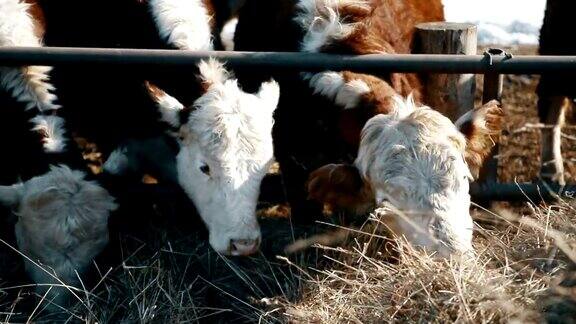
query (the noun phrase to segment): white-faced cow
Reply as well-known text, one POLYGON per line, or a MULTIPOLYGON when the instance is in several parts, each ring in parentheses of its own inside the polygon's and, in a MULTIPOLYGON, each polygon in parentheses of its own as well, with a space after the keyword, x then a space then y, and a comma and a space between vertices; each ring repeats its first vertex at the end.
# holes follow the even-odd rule
MULTIPOLYGON (((222 64, 212 60, 199 63, 197 68, 178 70, 160 70, 155 77, 141 69, 120 69, 116 67, 94 66, 55 67, 51 73, 54 90, 63 109, 61 114, 66 120, 72 133, 95 143, 105 156, 120 147, 107 163, 106 170, 119 175, 130 165, 130 147, 139 147, 158 173, 167 174, 166 179, 176 180, 194 203, 209 231, 210 243, 215 250, 226 255, 247 255, 257 251, 261 237, 255 213, 260 183, 272 158, 272 116, 278 101, 279 86, 273 81, 263 83, 258 94, 244 93, 222 64), (180 103, 157 88, 152 101, 149 94, 150 88, 143 87, 147 79, 178 98, 180 103), (164 156, 159 156, 153 147, 146 149, 146 143, 163 146, 164 156), (166 136, 167 130, 176 135, 177 141, 166 136), (131 146, 125 142, 137 143, 131 146)), ((43 42, 48 46, 155 48, 193 50, 209 50, 214 48, 213 41, 217 29, 216 12, 224 11, 235 1, 165 0, 135 1, 131 0, 107 0, 85 3, 72 0, 38 1, 38 8, 43 10, 46 28, 43 42)))
MULTIPOLYGON (((470 206, 469 183, 478 172, 493 143, 490 136, 500 133, 502 113, 495 102, 471 112, 454 123, 439 113, 422 105, 422 84, 416 75, 391 73, 380 75, 327 71, 279 78, 283 91, 277 115, 278 128, 275 132, 276 155, 287 179, 296 179, 296 198, 303 198, 297 191, 302 187, 305 177, 293 174, 309 174, 315 168, 329 161, 344 162, 355 158, 354 165, 330 164, 312 172, 308 181, 309 198, 356 210, 375 205, 390 204, 407 218, 393 218, 392 231, 445 257, 455 251, 471 250, 472 222, 469 211, 470 206), (316 144, 315 138, 323 139, 316 144)), ((379 54, 410 53, 415 25, 420 22, 444 20, 441 1, 357 0, 311 0, 266 2, 255 0, 247 2, 240 15, 235 42, 237 50, 284 50, 349 54, 379 54)))
MULTIPOLYGON (((186 107, 176 99, 150 83, 147 88, 160 110, 162 120, 172 127, 179 143, 179 150, 176 156, 176 169, 178 182, 194 203, 209 231, 210 244, 215 250, 224 254, 245 255, 255 253, 261 240, 259 227, 255 214, 261 183, 273 160, 272 130, 273 120, 272 116, 278 102, 279 88, 275 81, 263 83, 257 94, 244 93, 222 64, 213 59, 199 64, 200 78, 205 91, 191 106, 186 107)), ((132 165, 134 160, 141 158, 143 154, 132 154, 138 145, 126 145, 113 152, 104 167, 111 174, 125 174, 132 165)))

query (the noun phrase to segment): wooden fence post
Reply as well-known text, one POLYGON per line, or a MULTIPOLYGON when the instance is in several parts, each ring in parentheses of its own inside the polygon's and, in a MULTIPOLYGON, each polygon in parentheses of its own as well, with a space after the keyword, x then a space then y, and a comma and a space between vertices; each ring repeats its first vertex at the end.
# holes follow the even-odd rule
MULTIPOLYGON (((430 74, 425 79, 425 103, 435 109, 441 112, 454 121, 459 117, 468 111, 474 108, 474 102, 476 86, 475 75, 471 74, 430 74)), ((418 52, 425 54, 452 54, 475 55, 477 51, 477 29, 475 25, 471 24, 440 22, 433 22, 420 24, 416 26, 417 33, 416 48, 418 52)))

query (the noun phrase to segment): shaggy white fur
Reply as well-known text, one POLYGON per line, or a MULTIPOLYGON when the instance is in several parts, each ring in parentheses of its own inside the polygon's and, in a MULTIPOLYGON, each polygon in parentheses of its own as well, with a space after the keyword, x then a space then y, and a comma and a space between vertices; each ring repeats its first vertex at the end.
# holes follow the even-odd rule
POLYGON ((235 44, 234 42, 234 38, 235 32, 238 22, 238 18, 233 18, 226 23, 222 29, 220 36, 222 44, 223 44, 224 50, 229 51, 234 51, 235 44))
POLYGON ((201 80, 208 86, 205 93, 195 101, 194 106, 187 123, 180 128, 181 144, 177 160, 178 179, 181 185, 195 204, 210 233, 210 243, 215 250, 222 253, 236 255, 253 252, 252 248, 243 246, 257 245, 260 240, 260 232, 255 213, 260 184, 268 169, 273 157, 272 135, 273 113, 279 100, 279 85, 273 81, 263 83, 258 94, 250 94, 243 92, 221 63, 214 60, 199 63, 201 80))
POLYGON ((50 116, 38 115, 30 120, 35 125, 31 130, 39 132, 42 136, 44 150, 47 152, 60 152, 64 151, 66 145, 65 128, 64 126, 65 122, 63 118, 56 116, 50 116))
POLYGON ((371 91, 368 85, 363 80, 355 79, 346 83, 340 72, 327 71, 312 75, 308 73, 304 75, 305 80, 309 78, 309 84, 315 94, 321 95, 341 106, 345 109, 349 109, 357 107, 363 95, 371 91))
POLYGON ((340 73, 331 71, 325 71, 327 72, 316 73, 318 74, 306 73, 301 74, 305 80, 309 80, 309 84, 313 89, 314 94, 319 94, 328 98, 329 99, 335 99, 338 94, 339 90, 344 86, 345 82, 343 77, 340 73))
MULTIPOLYGON (((108 241, 108 229, 107 224, 109 215, 116 207, 113 197, 96 183, 85 180, 82 172, 72 170, 65 166, 53 166, 48 173, 31 179, 21 184, 0 187, 0 203, 11 206, 15 209, 19 218, 15 230, 19 250, 33 261, 42 265, 44 270, 31 262, 25 262, 26 269, 31 278, 38 284, 59 284, 54 275, 67 284, 73 285, 79 283, 76 272, 81 273, 89 266, 95 256, 100 253, 108 241)), ((60 294, 56 300, 65 301, 65 289, 52 288, 52 292, 60 294)), ((41 293, 46 290, 47 286, 38 286, 37 290, 41 293)))
MULTIPOLYGON (((48 81, 51 67, 39 66, 30 66, 20 68, 0 67, 0 87, 11 93, 15 99, 26 104, 26 109, 36 108, 41 112, 58 109, 61 107, 54 103, 58 98, 51 92, 55 89, 48 81)), ((41 47, 42 43, 35 33, 33 20, 28 11, 31 5, 19 0, 0 0, 0 46, 16 46, 41 47)), ((44 147, 47 152, 62 152, 65 148, 66 139, 62 136, 65 132, 63 120, 56 117, 45 117, 40 115, 30 121, 35 124, 32 130, 40 130, 47 136, 44 140, 44 147)))
POLYGON ((358 155, 355 165, 374 190, 377 204, 381 204, 398 210, 402 216, 391 216, 390 225, 397 235, 406 237, 410 242, 436 252, 441 256, 448 256, 454 252, 467 252, 473 250, 471 245, 473 225, 469 212, 470 205, 469 182, 472 178, 464 159, 465 139, 452 122, 441 114, 427 107, 417 107, 412 99, 404 100, 398 97, 395 101, 393 112, 387 115, 378 115, 369 120, 364 127, 358 155))
POLYGON ((225 69, 224 64, 217 60, 211 59, 212 60, 202 61, 198 64, 200 74, 200 78, 205 84, 210 85, 222 84, 228 80, 232 77, 231 73, 225 69))
MULTIPOLYGON (((393 111, 389 114, 376 116, 369 120, 363 129, 359 152, 355 164, 374 191, 376 202, 399 212, 405 217, 392 216, 388 222, 397 235, 404 236, 413 244, 423 246, 445 257, 456 251, 471 251, 472 221, 469 213, 470 199, 468 192, 471 175, 464 159, 465 139, 452 122, 437 112, 427 107, 417 107, 411 97, 407 100, 397 97, 393 111)), ((300 14, 295 18, 305 33, 300 50, 307 52, 321 52, 323 48, 350 35, 358 25, 345 22, 337 9, 352 6, 369 10, 370 0, 301 0, 298 4, 300 14)), ((329 71, 315 74, 304 74, 314 92, 347 109, 356 107, 364 94, 372 91, 363 80, 345 80, 341 73, 329 71)))
POLYGON ((48 82, 49 78, 48 74, 52 69, 51 67, 39 66, 28 66, 30 67, 17 68, 0 67, 0 86, 10 92, 17 100, 26 104, 26 110, 36 108, 41 111, 46 111, 58 109, 61 107, 54 103, 57 98, 52 92, 55 88, 48 82))
POLYGON ((337 8, 345 6, 356 6, 365 8, 369 8, 369 1, 365 0, 301 0, 298 4, 299 14, 294 18, 305 32, 301 46, 301 50, 307 52, 320 52, 323 47, 330 44, 331 42, 345 38, 353 32, 356 26, 352 23, 344 23, 337 8))
POLYGON ((211 18, 208 14, 207 10, 202 0, 150 0, 149 5, 159 31, 161 37, 171 44, 179 49, 188 50, 211 50, 213 49, 210 25, 211 18))
POLYGON ((357 26, 353 23, 344 23, 338 9, 344 6, 355 6, 369 9, 369 2, 366 0, 301 0, 298 4, 299 13, 295 18, 296 22, 301 26, 305 33, 301 46, 301 50, 307 52, 320 52, 323 47, 335 41, 345 38, 351 34, 357 26))
MULTIPOLYGON (((27 110, 36 107, 41 111, 55 109, 60 107, 54 104, 56 97, 51 93, 53 86, 47 82, 49 78, 50 67, 31 66, 23 68, 8 68, 4 67, 0 68, 0 86, 11 92, 16 99, 27 104, 27 110)), ((30 5, 20 0, 0 0, 0 46, 13 46, 42 47, 42 42, 36 35, 34 29, 34 23, 28 12, 30 5)))

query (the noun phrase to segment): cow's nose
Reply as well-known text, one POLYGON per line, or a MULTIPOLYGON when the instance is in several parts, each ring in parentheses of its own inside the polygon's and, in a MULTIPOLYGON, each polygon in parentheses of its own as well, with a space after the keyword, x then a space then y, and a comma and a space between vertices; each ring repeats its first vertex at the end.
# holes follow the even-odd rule
POLYGON ((231 243, 231 254, 235 256, 247 256, 253 254, 257 252, 260 244, 260 239, 232 239, 230 245, 231 243))

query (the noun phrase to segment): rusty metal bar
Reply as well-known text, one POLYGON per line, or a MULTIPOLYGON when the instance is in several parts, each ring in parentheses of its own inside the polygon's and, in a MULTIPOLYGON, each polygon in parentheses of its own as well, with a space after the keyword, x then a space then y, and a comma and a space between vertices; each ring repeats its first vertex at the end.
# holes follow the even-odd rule
POLYGON ((69 66, 84 65, 111 65, 119 67, 140 67, 157 68, 194 66, 199 60, 213 57, 226 61, 229 66, 281 70, 301 70, 306 71, 329 70, 349 70, 375 73, 392 71, 397 72, 462 73, 532 74, 553 73, 576 73, 576 56, 539 56, 491 57, 480 55, 438 55, 416 54, 390 55, 364 55, 356 56, 313 53, 234 52, 216 52, 198 51, 125 49, 81 48, 47 47, 37 48, 15 47, 0 47, 0 65, 7 66, 30 65, 65 65, 69 66))

